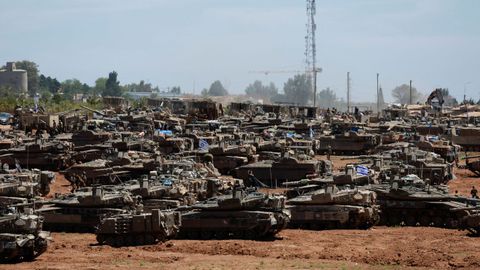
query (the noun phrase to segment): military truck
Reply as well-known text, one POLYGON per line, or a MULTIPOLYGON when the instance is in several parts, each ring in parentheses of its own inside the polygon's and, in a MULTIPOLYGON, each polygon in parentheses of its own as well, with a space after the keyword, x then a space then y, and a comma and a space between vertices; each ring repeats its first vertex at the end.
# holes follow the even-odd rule
POLYGON ((258 239, 273 236, 285 228, 290 220, 290 214, 285 208, 285 197, 280 195, 269 195, 246 189, 235 188, 231 194, 215 197, 187 208, 182 209, 182 226, 180 230, 180 237, 194 239, 209 239, 213 238, 220 239, 240 238, 245 239, 258 239))
POLYGON ((1 210, 0 219, 0 261, 32 260, 47 250, 48 242, 50 238, 50 233, 42 230, 42 226, 43 218, 37 215, 34 215, 32 210, 28 209, 23 213, 17 212, 16 209, 4 209, 1 210))
POLYGON ((288 209, 291 213, 291 219, 289 227, 296 228, 321 229, 340 229, 344 228, 359 229, 365 229, 369 228, 377 223, 379 219, 379 210, 376 204, 376 195, 373 191, 345 189, 340 191, 335 185, 330 185, 325 188, 320 189, 288 200, 288 209))
POLYGON ((122 246, 127 246, 152 244, 174 238, 178 232, 181 224, 181 216, 179 212, 167 211, 162 211, 155 209, 148 213, 129 213, 114 215, 109 217, 103 218, 97 228, 96 233, 98 243, 117 247, 122 246))
POLYGON ((466 151, 480 151, 480 127, 454 127, 451 131, 451 141, 455 144, 459 145, 466 151))

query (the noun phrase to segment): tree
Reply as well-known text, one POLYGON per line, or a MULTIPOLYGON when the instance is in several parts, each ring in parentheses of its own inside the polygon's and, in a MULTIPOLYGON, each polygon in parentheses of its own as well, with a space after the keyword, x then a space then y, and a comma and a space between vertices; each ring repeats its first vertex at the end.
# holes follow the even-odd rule
POLYGON ((39 76, 39 92, 49 92, 50 94, 54 94, 58 92, 61 88, 62 85, 61 84, 56 78, 52 78, 49 76, 47 77, 43 74, 39 76))
POLYGON ((179 86, 175 86, 171 88, 170 91, 171 94, 180 95, 181 93, 181 88, 179 86))
POLYGON ((100 77, 95 81, 95 85, 92 90, 92 95, 95 96, 99 95, 104 93, 106 88, 106 81, 109 79, 105 77, 100 77))
POLYGON ((64 97, 67 99, 73 99, 74 95, 77 94, 87 94, 91 91, 91 87, 84 83, 83 83, 77 79, 69 79, 62 82, 61 87, 63 91, 64 97))
POLYGON ((122 94, 122 92, 119 81, 117 79, 118 74, 114 71, 113 71, 109 73, 109 76, 105 83, 105 89, 103 92, 103 96, 121 96, 122 94))
POLYGON ((304 74, 300 75, 296 75, 292 78, 288 79, 288 80, 284 85, 284 92, 286 97, 289 102, 301 105, 306 105, 312 96, 312 87, 311 80, 304 74))
MULTIPOLYGON (((402 104, 409 104, 410 100, 410 89, 409 85, 405 84, 403 84, 399 86, 392 90, 392 95, 395 101, 396 102, 402 104)), ((413 103, 417 103, 421 99, 423 95, 419 92, 417 90, 415 87, 412 87, 412 101, 413 103)))
POLYGON ((133 92, 159 92, 159 90, 158 86, 154 87, 153 87, 151 83, 145 83, 144 80, 141 80, 138 84, 134 83, 128 84, 123 87, 126 90, 124 91, 133 92))
POLYGON ((246 95, 251 97, 258 98, 270 99, 274 96, 278 94, 278 90, 274 83, 272 82, 267 86, 268 85, 263 85, 261 81, 257 80, 252 84, 248 85, 245 91, 246 95))
POLYGON ((338 100, 334 91, 328 87, 327 88, 320 91, 317 96, 319 106, 323 108, 330 108, 337 107, 337 104, 338 100))
POLYGON ((219 80, 213 82, 208 90, 206 89, 202 90, 202 95, 207 96, 223 96, 228 95, 228 91, 227 91, 219 80))

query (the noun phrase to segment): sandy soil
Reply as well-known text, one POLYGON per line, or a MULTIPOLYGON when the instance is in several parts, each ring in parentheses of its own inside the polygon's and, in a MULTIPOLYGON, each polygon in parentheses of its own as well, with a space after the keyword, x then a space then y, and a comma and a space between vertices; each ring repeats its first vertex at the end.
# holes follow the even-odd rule
POLYGON ((69 234, 59 233, 53 234, 54 241, 47 252, 32 262, 0 266, 1 269, 147 269, 280 269, 288 268, 307 269, 480 269, 480 241, 476 238, 470 238, 463 232, 434 228, 396 228, 378 227, 366 231, 356 230, 311 231, 301 230, 287 230, 281 233, 279 239, 272 241, 227 240, 221 241, 174 240, 150 246, 136 247, 113 248, 106 246, 95 246, 95 237, 91 234, 69 234))
MULTIPOLYGON (((1 265, 0 269, 161 269, 335 269, 480 269, 480 239, 469 237, 465 231, 416 227, 376 227, 369 230, 334 230, 328 231, 284 230, 275 241, 228 240, 218 241, 176 240, 149 246, 116 248, 95 245, 96 241, 94 234, 79 234, 53 233, 53 240, 47 252, 34 261, 10 265, 1 265)), ((472 184, 478 186, 480 178, 475 178, 468 170, 457 169, 457 179, 449 183, 452 194, 456 189, 461 194, 469 195, 472 184)), ((67 193, 70 189, 68 182, 61 175, 57 175, 57 181, 52 185, 50 197, 55 193, 67 193)), ((342 168, 348 162, 338 157, 332 157, 336 169, 342 168)))

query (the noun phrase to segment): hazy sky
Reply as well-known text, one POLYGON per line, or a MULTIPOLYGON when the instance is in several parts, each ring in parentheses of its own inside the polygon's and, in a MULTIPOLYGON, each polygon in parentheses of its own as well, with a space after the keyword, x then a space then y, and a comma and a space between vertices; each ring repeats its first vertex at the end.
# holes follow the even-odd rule
MULTIPOLYGON (((118 72, 121 83, 137 82, 142 79, 162 88, 177 85, 187 92, 191 92, 195 84, 196 94, 218 78, 233 93, 242 93, 247 85, 257 79, 274 82, 281 88, 291 74, 283 73, 266 75, 248 72, 260 70, 304 70, 304 39, 306 31, 306 2, 302 0, 142 0, 135 1, 111 0, 0 0, 0 63, 26 59, 38 63, 42 73, 63 80, 75 77, 89 84, 113 70, 118 72)), ((353 99, 363 101, 374 100, 376 73, 380 72, 380 79, 386 98, 390 99, 391 89, 412 79, 419 90, 426 94, 436 87, 448 87, 455 96, 463 98, 464 87, 467 82, 467 96, 480 99, 480 0, 317 0, 317 30, 318 64, 325 70, 318 78, 319 89, 331 86, 341 98, 345 96, 347 70, 351 72, 353 99)))

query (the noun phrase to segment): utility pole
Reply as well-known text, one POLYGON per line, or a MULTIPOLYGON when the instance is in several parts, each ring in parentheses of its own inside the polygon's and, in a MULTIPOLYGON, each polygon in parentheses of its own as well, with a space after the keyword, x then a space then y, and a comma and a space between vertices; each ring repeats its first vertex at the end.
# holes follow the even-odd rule
POLYGON ((380 106, 379 101, 380 103, 379 96, 379 73, 377 73, 376 86, 376 94, 377 92, 376 96, 377 110, 377 114, 380 114, 380 106))
POLYGON ((316 68, 316 43, 315 39, 316 25, 315 21, 316 9, 316 5, 315 0, 307 0, 307 34, 305 38, 306 47, 305 50, 305 54, 306 74, 312 83, 313 95, 313 104, 316 108, 317 80, 317 73, 322 70, 316 68))
POLYGON ((409 104, 413 104, 412 88, 412 80, 410 80, 409 89, 409 104))
POLYGON ((350 72, 347 72, 347 113, 351 112, 350 111, 350 72))

